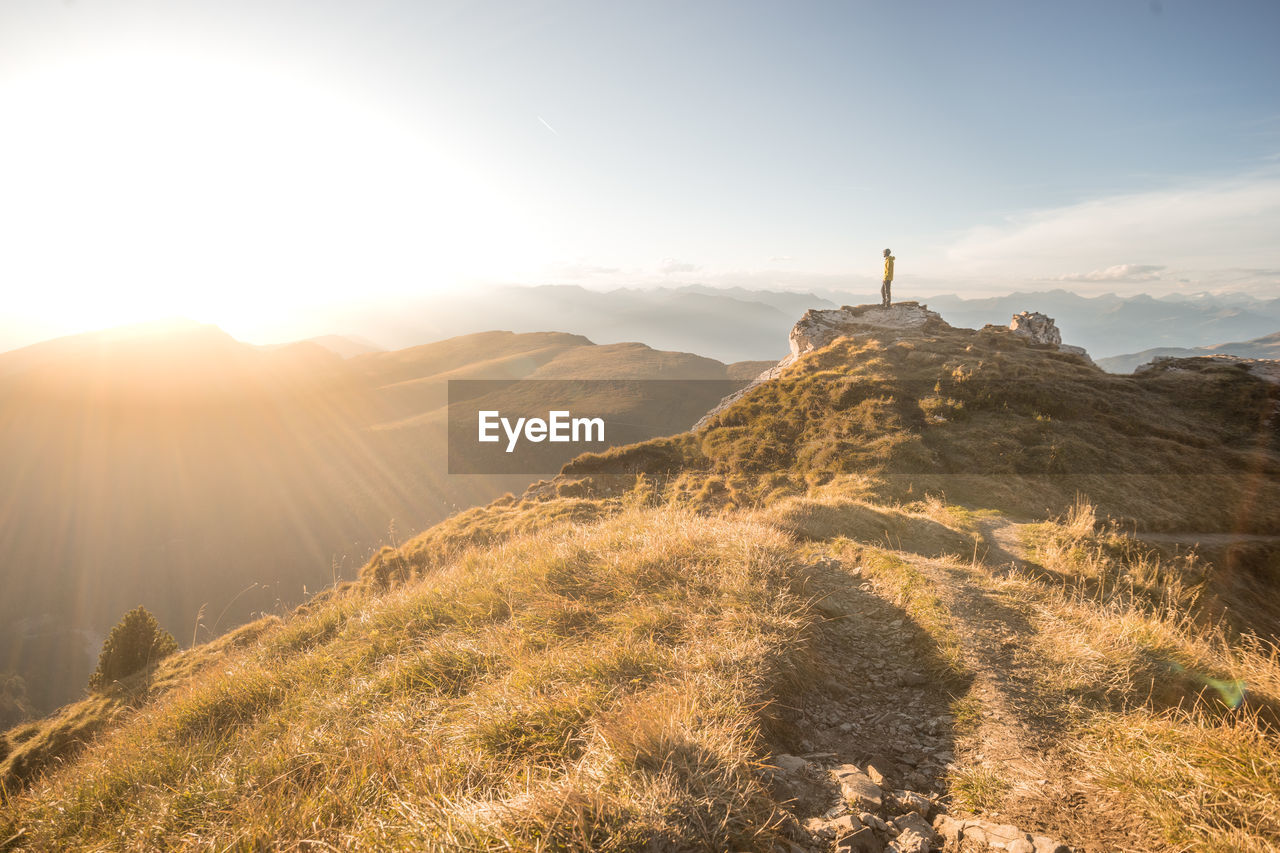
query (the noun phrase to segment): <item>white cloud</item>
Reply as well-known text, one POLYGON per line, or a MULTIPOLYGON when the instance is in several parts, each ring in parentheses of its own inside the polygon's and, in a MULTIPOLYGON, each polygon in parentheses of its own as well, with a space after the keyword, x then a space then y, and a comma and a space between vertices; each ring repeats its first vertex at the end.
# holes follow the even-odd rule
POLYGON ((1249 268, 1271 269, 1280 265, 1280 175, 1274 169, 1228 180, 1143 193, 1107 197, 1013 217, 1002 224, 969 229, 932 256, 928 269, 932 275, 1093 282, 1146 282, 1163 277, 1201 279, 1223 270, 1249 268), (1150 264, 1115 263, 1126 258, 1150 259, 1150 264), (1096 272, 1080 274, 1079 269, 1092 269, 1096 272))
POLYGON ((690 273, 699 270, 700 266, 687 262, 683 262, 673 258, 664 258, 658 269, 665 275, 669 275, 679 273, 690 273))
POLYGON ((1053 280, 1064 281, 1079 281, 1083 282, 1110 281, 1136 282, 1157 280, 1161 277, 1159 273, 1167 268, 1163 265, 1121 264, 1085 273, 1078 273, 1060 276, 1053 280))
POLYGON ((622 272, 621 268, 597 265, 583 264, 569 264, 552 268, 556 276, 574 280, 590 278, 600 276, 611 276, 622 272))

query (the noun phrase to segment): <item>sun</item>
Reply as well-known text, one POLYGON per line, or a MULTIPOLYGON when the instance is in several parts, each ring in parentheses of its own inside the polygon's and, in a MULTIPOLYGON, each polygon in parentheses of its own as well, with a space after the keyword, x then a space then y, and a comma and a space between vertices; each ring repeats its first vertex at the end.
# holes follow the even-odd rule
POLYGON ((182 315, 245 330, 306 307, 343 304, 369 292, 412 293, 447 286, 470 274, 511 274, 485 264, 516 257, 529 246, 528 223, 474 163, 429 129, 401 120, 389 110, 347 91, 274 68, 190 53, 134 52, 85 57, 0 78, 0 241, 0 280, 5 281, 7 311, 73 330, 182 315))

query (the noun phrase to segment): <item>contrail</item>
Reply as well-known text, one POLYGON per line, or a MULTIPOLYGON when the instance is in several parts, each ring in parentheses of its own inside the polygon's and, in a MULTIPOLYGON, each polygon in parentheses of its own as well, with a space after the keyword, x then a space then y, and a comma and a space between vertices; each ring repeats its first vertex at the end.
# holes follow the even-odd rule
POLYGON ((540 116, 537 116, 538 120, 549 130, 554 134, 558 136, 558 132, 544 119, 540 116))

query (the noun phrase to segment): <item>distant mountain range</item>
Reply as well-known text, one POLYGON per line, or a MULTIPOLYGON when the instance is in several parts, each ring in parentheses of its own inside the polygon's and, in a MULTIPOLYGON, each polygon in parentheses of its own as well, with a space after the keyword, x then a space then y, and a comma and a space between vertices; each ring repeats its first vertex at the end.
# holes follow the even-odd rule
POLYGON ((1280 297, 1263 301, 1236 294, 1154 298, 1146 295, 1122 297, 1111 294, 1087 298, 1064 290, 1017 293, 1002 297, 968 300, 953 296, 935 296, 924 300, 954 325, 978 327, 986 323, 1007 324, 1011 314, 1027 310, 1039 311, 1055 318, 1065 343, 1085 347, 1095 359, 1159 347, 1204 347, 1226 340, 1249 340, 1280 330, 1280 297))
MULTIPOLYGON (((642 342, 657 349, 696 353, 725 362, 778 359, 786 354, 787 334, 805 310, 879 301, 875 293, 829 290, 807 293, 711 287, 691 284, 677 287, 596 291, 573 285, 483 287, 396 302, 363 304, 343 311, 341 327, 309 341, 346 358, 376 350, 395 350, 490 329, 506 329, 517 333, 555 331, 584 336, 599 344, 642 342)), ((1085 347, 1095 359, 1161 347, 1193 348, 1256 338, 1280 330, 1280 298, 1260 299, 1244 294, 1179 294, 1160 297, 1103 295, 1089 298, 1064 290, 1018 292, 1002 296, 972 299, 954 294, 921 297, 900 283, 894 296, 899 300, 920 299, 957 327, 979 328, 987 324, 1007 325, 1013 313, 1040 311, 1055 319, 1066 343, 1085 347)), ((11 338, 0 323, 0 350, 11 338)))
POLYGON ((718 289, 695 287, 594 291, 575 286, 511 286, 442 294, 394 306, 373 305, 345 313, 343 334, 353 333, 390 350, 448 337, 496 328, 522 332, 554 330, 583 335, 600 344, 641 341, 655 348, 694 352, 727 362, 747 360, 777 360, 786 354, 787 334, 798 317, 811 307, 833 307, 831 302, 811 294, 718 289))
MULTIPOLYGON (((455 335, 499 327, 519 332, 553 330, 584 335, 601 344, 640 340, 656 348, 698 353, 724 361, 776 359, 784 355, 788 330, 807 309, 879 301, 873 293, 831 291, 804 293, 714 288, 698 285, 667 288, 596 291, 567 286, 487 288, 426 298, 392 308, 372 306, 346 314, 344 329, 390 350, 455 335)), ((957 294, 919 297, 900 285, 897 299, 920 299, 957 326, 979 328, 987 324, 1007 325, 1013 313, 1039 311, 1054 317, 1066 343, 1085 347, 1096 359, 1156 347, 1196 347, 1266 335, 1280 328, 1280 298, 1263 300, 1239 294, 1153 297, 1108 295, 1088 297, 1061 290, 1016 293, 997 297, 969 299, 957 294)))
POLYGON ((1248 358, 1271 359, 1280 359, 1280 331, 1253 340, 1218 344, 1213 346, 1189 348, 1167 347, 1149 349, 1141 352, 1121 355, 1096 360, 1100 367, 1112 373, 1131 373, 1139 366, 1161 357, 1181 358, 1211 355, 1230 355, 1248 358))

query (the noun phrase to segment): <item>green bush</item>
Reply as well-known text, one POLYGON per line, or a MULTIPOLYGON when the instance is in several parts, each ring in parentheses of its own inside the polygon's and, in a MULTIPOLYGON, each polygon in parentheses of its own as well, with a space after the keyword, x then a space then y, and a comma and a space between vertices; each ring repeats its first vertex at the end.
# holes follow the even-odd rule
POLYGON ((103 645, 97 668, 90 679, 89 688, 97 690, 106 688, 114 682, 139 671, 159 661, 177 650, 177 644, 172 635, 162 629, 152 614, 140 606, 126 614, 113 629, 103 645))

